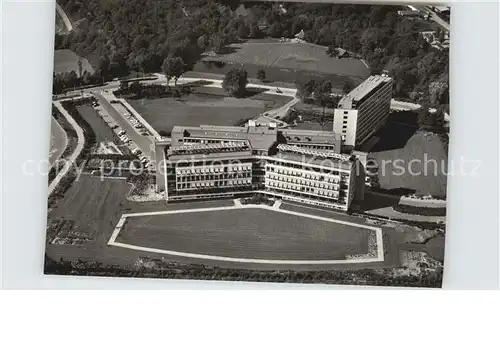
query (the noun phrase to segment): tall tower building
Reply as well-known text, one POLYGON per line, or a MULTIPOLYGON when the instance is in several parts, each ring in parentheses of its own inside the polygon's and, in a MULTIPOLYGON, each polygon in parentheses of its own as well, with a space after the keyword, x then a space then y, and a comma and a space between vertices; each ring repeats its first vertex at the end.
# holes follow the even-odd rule
POLYGON ((390 77, 375 75, 369 77, 362 83, 341 99, 334 114, 334 123, 333 128, 334 132, 340 134, 344 145, 351 148, 361 144, 380 128, 385 122, 390 112, 390 107, 392 96, 392 80, 390 77))

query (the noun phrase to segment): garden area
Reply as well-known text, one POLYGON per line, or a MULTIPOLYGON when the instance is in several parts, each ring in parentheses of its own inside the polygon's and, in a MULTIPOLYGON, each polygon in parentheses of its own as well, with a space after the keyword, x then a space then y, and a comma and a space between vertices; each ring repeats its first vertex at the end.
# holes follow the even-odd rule
POLYGON ((240 203, 243 205, 253 204, 256 205, 261 205, 261 204, 269 206, 273 206, 275 202, 275 200, 263 194, 256 193, 251 197, 249 197, 240 199, 240 203))

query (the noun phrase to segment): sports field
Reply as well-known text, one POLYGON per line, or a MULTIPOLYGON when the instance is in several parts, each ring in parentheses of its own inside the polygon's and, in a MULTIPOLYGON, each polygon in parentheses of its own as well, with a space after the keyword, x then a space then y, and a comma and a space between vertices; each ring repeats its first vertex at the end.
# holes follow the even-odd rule
MULTIPOLYGON (((201 61, 223 62, 229 65, 234 64, 244 65, 252 78, 253 66, 266 69, 269 80, 302 80, 301 73, 326 76, 334 81, 343 82, 346 78, 357 84, 369 76, 370 70, 361 60, 353 58, 336 59, 328 56, 326 52, 327 48, 316 44, 273 41, 267 40, 263 41, 255 40, 251 40, 240 44, 232 44, 226 49, 229 53, 212 56, 207 56, 201 61), (283 73, 281 78, 279 72, 283 73)), ((203 66, 199 64, 194 70, 198 70, 203 66)))
POLYGON ((235 209, 226 210, 129 217, 116 240, 116 242, 151 248, 216 256, 256 259, 291 260, 344 260, 346 255, 362 254, 368 252, 368 238, 371 230, 350 226, 284 213, 253 208, 235 209))
MULTIPOLYGON (((54 73, 61 73, 74 71, 78 74, 79 70, 78 65, 79 56, 71 50, 63 49, 65 50, 55 50, 54 55, 54 73)), ((82 72, 86 70, 90 73, 94 72, 93 68, 87 59, 82 58, 82 72)))
POLYGON ((147 100, 128 100, 132 107, 148 121, 155 130, 170 132, 174 126, 198 126, 202 124, 233 126, 237 122, 241 120, 255 117, 269 109, 270 104, 269 101, 262 100, 255 98, 249 98, 239 99, 231 97, 203 94, 192 94, 184 96, 179 100, 172 98, 166 98, 147 100))

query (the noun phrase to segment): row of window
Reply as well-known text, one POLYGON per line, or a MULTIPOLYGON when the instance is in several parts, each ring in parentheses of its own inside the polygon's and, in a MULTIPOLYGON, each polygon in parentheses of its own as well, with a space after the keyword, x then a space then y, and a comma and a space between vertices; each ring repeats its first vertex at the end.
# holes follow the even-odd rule
POLYGON ((299 171, 283 169, 275 167, 269 166, 266 169, 267 172, 273 172, 277 174, 292 176, 300 177, 306 179, 321 181, 332 183, 338 183, 339 181, 338 172, 333 172, 333 176, 330 176, 330 174, 327 176, 321 174, 317 174, 309 173, 305 172, 303 173, 299 171))
POLYGON ((335 145, 313 145, 296 143, 292 143, 289 145, 295 145, 304 148, 316 150, 333 150, 335 149, 335 145))
POLYGON ((244 173, 225 174, 209 175, 187 176, 176 177, 178 183, 179 182, 188 182, 192 181, 209 180, 222 180, 231 179, 246 178, 250 178, 252 173, 248 172, 244 173))
POLYGON ((337 190, 339 189, 339 185, 335 184, 330 184, 323 182, 310 181, 308 180, 297 178, 290 178, 277 175, 273 174, 269 174, 267 179, 281 181, 286 183, 293 184, 309 186, 321 189, 337 190))
POLYGON ((221 167, 201 168, 203 167, 195 168, 177 168, 176 171, 177 174, 187 175, 192 174, 211 174, 216 173, 233 172, 250 171, 253 167, 250 165, 237 165, 233 166, 221 167))
POLYGON ((231 186, 244 186, 251 185, 251 179, 239 179, 237 180, 214 181, 209 182, 205 182, 187 183, 177 184, 177 189, 194 189, 214 187, 231 186))
POLYGON ((337 198, 339 194, 338 191, 335 191, 319 189, 298 185, 288 183, 268 181, 266 183, 267 186, 285 189, 291 190, 299 192, 307 193, 311 195, 325 196, 326 197, 337 198))

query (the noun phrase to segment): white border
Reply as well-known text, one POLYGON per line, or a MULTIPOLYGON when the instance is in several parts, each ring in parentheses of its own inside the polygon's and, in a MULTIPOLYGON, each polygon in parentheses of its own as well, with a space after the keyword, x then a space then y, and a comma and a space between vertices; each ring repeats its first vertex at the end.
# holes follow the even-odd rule
MULTIPOLYGON (((262 264, 272 264, 279 265, 283 264, 292 265, 322 265, 345 264, 371 263, 384 261, 384 254, 382 228, 380 228, 313 215, 281 209, 278 207, 262 205, 250 205, 236 206, 228 206, 212 208, 199 208, 165 211, 143 212, 123 214, 117 224, 107 244, 111 246, 115 246, 140 251, 157 253, 161 254, 199 259, 218 261, 262 264), (243 209, 245 208, 267 210, 287 214, 349 226, 367 229, 374 231, 377 239, 377 256, 372 258, 357 258, 338 260, 284 260, 256 259, 220 256, 192 253, 160 249, 117 242, 116 240, 127 219, 131 217, 137 217, 167 215, 182 213, 210 212, 243 209)), ((336 236, 333 230, 331 236, 336 236)))
MULTIPOLYGON (((46 221, 47 195, 47 175, 36 176, 23 173, 22 166, 26 160, 45 160, 49 149, 51 93, 55 8, 53 0, 35 0, 3 1, 1 17, 2 73, 1 133, 2 157, 1 187, 2 205, 2 255, 2 285, 11 288, 50 288, 55 289, 100 288, 117 289, 144 288, 154 289, 177 288, 217 288, 230 289, 236 287, 260 289, 275 285, 251 283, 246 284, 213 282, 186 282, 139 279, 110 279, 42 276, 46 221)), ((452 7, 451 79, 452 125, 450 145, 450 158, 458 161, 461 156, 467 159, 479 158, 482 165, 480 178, 453 176, 449 183, 449 205, 444 277, 443 287, 457 289, 485 289, 498 288, 499 276, 498 206, 499 182, 498 118, 499 114, 498 95, 499 36, 498 31, 499 5, 492 1, 477 2, 455 2, 452 7)), ((290 289, 298 285, 282 284, 279 289, 290 289)), ((319 286, 307 286, 303 289, 317 289, 319 286)))

